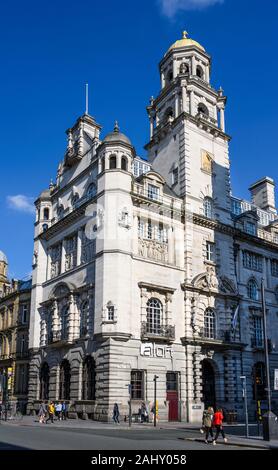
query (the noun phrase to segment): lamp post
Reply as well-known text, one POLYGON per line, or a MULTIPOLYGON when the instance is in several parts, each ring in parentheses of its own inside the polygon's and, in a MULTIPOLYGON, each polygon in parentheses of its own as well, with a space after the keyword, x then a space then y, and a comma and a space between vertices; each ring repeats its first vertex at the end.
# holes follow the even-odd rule
POLYGON ((158 426, 157 425, 157 409, 156 405, 157 401, 157 379, 160 378, 156 375, 155 374, 153 381, 154 379, 154 427, 158 426))
POLYGON ((240 376, 240 378, 242 381, 242 392, 245 404, 245 414, 246 432, 246 437, 249 437, 249 430, 248 413, 248 408, 247 393, 246 380, 246 376, 240 376))
POLYGON ((261 295, 263 318, 263 327, 264 345, 265 365, 266 381, 267 389, 267 411, 263 417, 263 439, 269 441, 278 437, 278 431, 277 418, 275 414, 271 410, 271 399, 270 376, 269 362, 268 345, 267 332, 266 309, 265 296, 264 279, 262 279, 261 284, 261 295))

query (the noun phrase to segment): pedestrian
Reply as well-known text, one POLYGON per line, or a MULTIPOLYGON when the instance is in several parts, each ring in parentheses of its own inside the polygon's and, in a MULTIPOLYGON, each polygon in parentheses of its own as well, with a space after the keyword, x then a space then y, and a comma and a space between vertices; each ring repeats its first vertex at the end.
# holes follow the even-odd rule
POLYGON ((227 442, 227 439, 224 432, 223 426, 223 422, 224 418, 223 413, 221 408, 217 408, 217 410, 214 414, 213 419, 213 426, 215 426, 216 430, 216 434, 214 439, 213 441, 213 445, 216 445, 216 443, 220 433, 221 433, 222 436, 225 443, 227 442))
POLYGON ((115 423, 116 424, 120 424, 119 421, 119 408, 117 403, 115 403, 114 406, 113 410, 113 414, 112 418, 115 423))
POLYGON ((55 409, 56 415, 58 420, 61 421, 62 417, 62 403, 58 402, 57 404, 56 402, 55 409))
POLYGON ((141 422, 147 422, 148 418, 148 414, 146 404, 147 403, 143 402, 142 403, 140 411, 141 418, 141 422))
POLYGON ((66 420, 68 417, 68 404, 64 401, 63 400, 61 412, 62 418, 62 420, 66 420))
POLYGON ((47 407, 47 405, 43 402, 41 402, 40 405, 38 415, 39 419, 39 423, 44 423, 45 425, 46 421, 47 407))
POLYGON ((208 439, 209 435, 213 438, 213 433, 212 426, 214 414, 214 411, 212 407, 208 407, 207 410, 204 410, 203 415, 202 423, 205 433, 206 433, 205 438, 205 443, 208 444, 208 439))
POLYGON ((54 423, 54 415, 55 411, 54 402, 53 404, 52 400, 48 406, 48 417, 46 421, 47 424, 50 419, 51 423, 54 423))

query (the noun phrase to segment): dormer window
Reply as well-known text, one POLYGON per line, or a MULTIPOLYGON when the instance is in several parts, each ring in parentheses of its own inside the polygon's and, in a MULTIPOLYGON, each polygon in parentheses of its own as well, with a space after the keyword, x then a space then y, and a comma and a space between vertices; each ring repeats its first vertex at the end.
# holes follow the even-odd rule
POLYGON ((179 175, 179 171, 178 167, 177 167, 173 169, 172 176, 172 185, 176 185, 178 182, 179 175))
POLYGON ((256 235, 256 227, 255 223, 249 222, 247 220, 246 225, 246 233, 250 234, 251 235, 256 235))
POLYGON ((148 184, 148 198, 155 200, 158 200, 159 198, 159 188, 156 186, 152 184, 148 184))

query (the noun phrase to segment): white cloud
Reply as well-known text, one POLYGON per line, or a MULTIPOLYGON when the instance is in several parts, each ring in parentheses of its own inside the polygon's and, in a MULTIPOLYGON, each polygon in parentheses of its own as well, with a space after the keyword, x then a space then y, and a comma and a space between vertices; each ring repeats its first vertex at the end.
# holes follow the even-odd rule
POLYGON ((170 18, 174 17, 176 13, 180 10, 200 10, 205 8, 216 4, 220 4, 224 2, 224 0, 159 0, 162 10, 163 14, 170 18))
POLYGON ((12 196, 7 196, 7 202, 9 207, 13 209, 22 212, 32 213, 31 214, 35 213, 34 200, 32 197, 28 197, 24 195, 16 195, 12 196))

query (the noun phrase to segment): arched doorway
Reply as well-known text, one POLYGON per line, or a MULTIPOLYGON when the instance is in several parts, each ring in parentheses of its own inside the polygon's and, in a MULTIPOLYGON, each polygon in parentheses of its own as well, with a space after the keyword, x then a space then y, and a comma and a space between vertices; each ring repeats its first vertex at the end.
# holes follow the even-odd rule
POLYGON ((70 400, 70 385, 71 377, 70 364, 68 360, 63 360, 60 366, 60 376, 59 399, 62 400, 70 400))
POLYGON ((202 363, 202 379, 203 395, 203 399, 205 407, 212 406, 215 410, 216 406, 215 383, 215 373, 212 364, 207 360, 203 360, 202 363))
POLYGON ((48 363, 44 362, 41 367, 40 372, 40 399, 43 400, 48 400, 49 398, 49 382, 50 372, 48 363))
POLYGON ((82 376, 82 399, 85 400, 95 400, 95 363, 94 359, 90 356, 87 356, 84 361, 83 363, 82 376))

